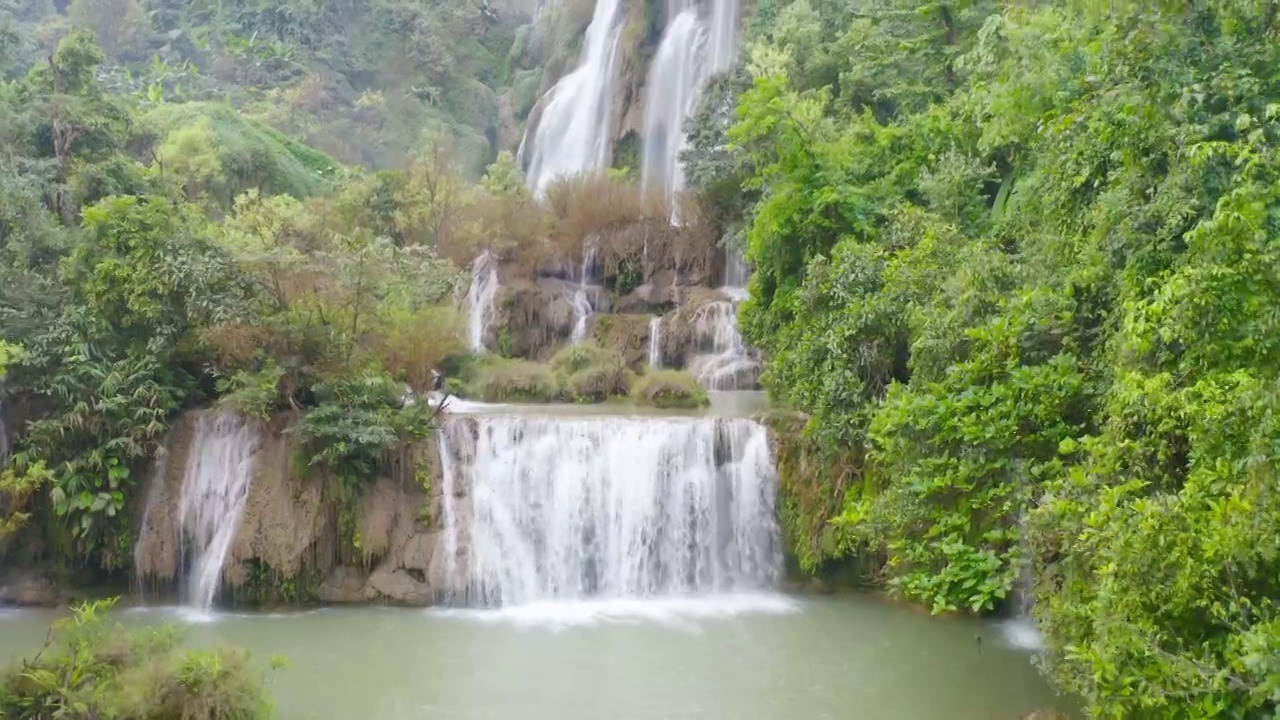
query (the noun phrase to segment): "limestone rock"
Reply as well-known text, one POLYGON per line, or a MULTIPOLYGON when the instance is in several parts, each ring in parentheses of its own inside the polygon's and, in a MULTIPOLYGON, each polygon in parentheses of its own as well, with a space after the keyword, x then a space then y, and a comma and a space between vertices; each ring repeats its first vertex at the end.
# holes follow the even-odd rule
POLYGON ((414 606, 424 606, 429 603, 431 595, 425 582, 419 582, 407 571, 397 568, 389 568, 386 562, 370 575, 364 589, 365 600, 386 602, 394 604, 414 606))
POLYGON ((326 603, 345 604, 359 604, 365 602, 365 595, 364 588, 366 581, 366 575, 360 569, 348 566, 340 566, 333 569, 327 578, 319 587, 317 593, 319 600, 326 603))
POLYGON ((0 604, 11 604, 21 606, 38 606, 45 607, 57 605, 60 599, 60 592, 58 587, 45 575, 35 572, 25 572, 5 579, 0 585, 0 604))

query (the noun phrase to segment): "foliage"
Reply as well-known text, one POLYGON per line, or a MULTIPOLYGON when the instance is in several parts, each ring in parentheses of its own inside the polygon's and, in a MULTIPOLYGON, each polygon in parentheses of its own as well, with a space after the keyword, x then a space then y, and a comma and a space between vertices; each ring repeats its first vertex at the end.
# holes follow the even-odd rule
POLYGON ((57 621, 44 648, 32 659, 9 671, 0 686, 0 713, 17 720, 63 717, 124 717, 157 720, 182 717, 197 720, 252 720, 271 717, 271 707, 265 696, 263 679, 249 667, 246 654, 233 650, 180 650, 178 633, 168 627, 129 632, 107 621, 106 614, 115 601, 99 601, 74 607, 70 616, 57 621))
POLYGON ((362 375, 317 384, 315 388, 318 405, 304 416, 297 429, 309 465, 322 465, 332 470, 340 482, 348 488, 358 488, 372 481, 378 469, 385 467, 387 452, 406 443, 425 437, 431 430, 435 412, 428 404, 406 401, 403 387, 386 374, 370 372, 362 375))
POLYGON ((623 357, 615 350, 609 350, 591 341, 565 347, 552 357, 550 365, 566 395, 575 402, 584 403, 600 402, 611 397, 626 397, 630 390, 630 375, 623 357))
POLYGON ((682 408, 689 409, 703 407, 709 404, 709 398, 706 392, 689 373, 677 370, 663 369, 649 371, 635 380, 632 390, 632 398, 639 405, 663 408, 682 408))
POLYGON ((554 402, 560 398, 561 389, 555 375, 549 367, 524 360, 491 360, 477 369, 476 378, 468 389, 468 394, 488 402, 554 402))
MULTIPOLYGON (((751 84, 723 80, 695 116, 686 157, 692 185, 733 239, 740 224, 754 272, 742 319, 744 335, 769 355, 764 381, 777 399, 808 415, 804 438, 817 456, 853 455, 863 484, 831 526, 836 541, 804 545, 810 569, 844 552, 884 560, 881 575, 900 593, 941 610, 1000 611, 1023 561, 1034 568, 1036 613, 1046 636, 1045 668, 1096 715, 1108 717, 1264 717, 1277 709, 1276 559, 1273 473, 1276 345, 1277 152, 1280 99, 1275 8, 1267 3, 997 3, 881 0, 857 4, 803 1, 760 3, 743 52, 751 84), (723 108, 737 101, 731 127, 723 108)), ((817 487, 840 490, 843 470, 818 468, 817 487)), ((794 506, 821 517, 822 502, 794 506)))

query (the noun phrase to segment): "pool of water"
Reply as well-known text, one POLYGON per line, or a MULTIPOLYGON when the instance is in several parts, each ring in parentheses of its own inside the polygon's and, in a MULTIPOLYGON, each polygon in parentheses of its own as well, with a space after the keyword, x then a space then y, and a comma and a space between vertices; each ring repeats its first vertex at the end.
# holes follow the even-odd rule
MULTIPOLYGON (((248 648, 263 665, 272 654, 287 656, 287 668, 271 674, 271 690, 280 718, 395 720, 446 718, 453 720, 758 720, 838 718, 842 720, 1013 720, 1038 707, 1067 709, 1032 667, 1030 653, 1009 641, 1001 625, 973 620, 942 620, 868 596, 800 598, 769 594, 714 597, 549 603, 492 611, 335 608, 296 613, 195 615, 174 609, 133 609, 117 613, 124 623, 176 622, 187 626, 191 644, 229 643, 248 648)), ((0 611, 0 663, 38 648, 52 616, 41 611, 0 611)))

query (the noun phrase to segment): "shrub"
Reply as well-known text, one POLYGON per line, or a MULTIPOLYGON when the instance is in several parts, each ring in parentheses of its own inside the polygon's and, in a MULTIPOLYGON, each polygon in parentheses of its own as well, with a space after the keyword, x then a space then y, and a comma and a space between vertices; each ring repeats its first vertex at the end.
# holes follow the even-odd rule
POLYGON ((703 407, 709 404, 709 399, 705 390, 699 386, 693 376, 686 372, 674 370, 654 370, 638 378, 632 390, 632 396, 637 404, 662 408, 694 408, 703 407))
POLYGON ((623 357, 614 350, 589 342, 567 347, 559 351, 551 360, 551 367, 564 391, 576 402, 600 402, 612 396, 625 396, 630 392, 631 377, 623 357))
POLYGON ((43 649, 33 658, 8 671, 0 681, 0 717, 29 720, 57 717, 78 718, 134 718, 145 720, 180 718, 187 720, 255 720, 272 716, 262 677, 250 668, 246 652, 227 649, 191 651, 178 648, 180 636, 172 627, 161 627, 132 632, 106 622, 105 615, 115 600, 87 603, 75 608, 70 616, 56 622, 43 649))
POLYGON ((531 362, 518 360, 502 360, 490 363, 480 369, 469 394, 488 402, 554 402, 560 398, 560 388, 555 376, 547 366, 531 362))
POLYGON ((425 437, 432 427, 433 411, 426 403, 403 404, 399 398, 405 387, 383 373, 367 373, 361 376, 316 384, 315 391, 319 404, 304 417, 298 429, 302 442, 302 452, 309 465, 324 464, 334 471, 344 486, 353 487, 372 477, 390 450, 405 442, 425 437))

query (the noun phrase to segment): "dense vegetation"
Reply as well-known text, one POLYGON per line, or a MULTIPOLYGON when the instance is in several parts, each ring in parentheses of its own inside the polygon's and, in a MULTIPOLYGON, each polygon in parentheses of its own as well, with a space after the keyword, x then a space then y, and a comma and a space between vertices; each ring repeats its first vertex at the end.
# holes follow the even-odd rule
POLYGON ((0 679, 0 716, 17 720, 44 720, 48 718, 131 718, 139 720, 167 720, 181 717, 192 720, 258 720, 272 716, 261 676, 249 666, 245 654, 227 649, 179 650, 180 635, 170 626, 129 632, 105 618, 112 601, 83 604, 55 623, 43 649, 0 679))
MULTIPOLYGON (((104 52, 103 81, 112 92, 150 106, 210 100, 235 106, 249 122, 267 125, 349 164, 378 168, 396 168, 430 138, 448 140, 463 171, 475 179, 500 148, 512 145, 537 97, 561 73, 590 14, 591 6, 573 2, 532 22, 533 2, 474 0, 377 0, 373 2, 179 2, 172 0, 21 0, 0 6, 0 22, 8 19, 17 39, 11 48, 17 68, 39 64, 73 28, 90 30, 104 52)), ((253 142, 244 136, 227 137, 225 123, 245 122, 223 112, 211 122, 221 139, 253 142)), ((188 105, 178 113, 199 112, 188 105)))
MULTIPOLYGON (((532 23, 527 8, 475 0, 185 3, 162 0, 24 0, 0 6, 0 408, 21 430, 0 469, 0 557, 18 532, 39 534, 38 561, 118 579, 132 551, 139 482, 176 414, 216 402, 246 417, 306 409, 297 429, 305 463, 327 465, 347 498, 378 470, 388 448, 431 431, 430 409, 402 399, 430 388, 435 367, 462 367, 457 387, 485 399, 598 401, 630 394, 637 402, 682 407, 707 402, 689 376, 668 370, 636 376, 624 357, 589 343, 553 354, 548 337, 497 337, 499 353, 551 360, 461 359, 454 306, 464 268, 482 247, 525 269, 580 253, 587 238, 613 246, 605 284, 622 294, 639 283, 644 250, 693 241, 708 229, 744 250, 754 269, 742 329, 769 357, 765 383, 782 406, 775 427, 800 436, 777 457, 783 473, 803 476, 783 500, 788 544, 803 571, 818 572, 850 558, 906 598, 940 611, 1006 611, 1025 567, 1033 569, 1035 612, 1046 635, 1045 670, 1100 717, 1270 717, 1280 705, 1280 445, 1280 250, 1280 10, 1270 0, 1052 3, 985 0, 758 0, 750 9, 739 68, 713 80, 690 127, 686 174, 698 204, 682 206, 680 231, 620 173, 556 186, 541 203, 528 196, 510 149, 535 101, 572 58, 591 3, 564 2, 532 23)), ((628 83, 636 84, 659 3, 647 3, 626 43, 628 83)), ((35 696, 11 683, 4 703, 80 701, 77 687, 35 696)), ((519 320, 546 309, 534 286, 507 311, 519 320)), ((174 645, 147 642, 133 649, 169 658, 174 645)), ((615 154, 635 155, 634 135, 615 154)))
POLYGON ((715 85, 697 118, 687 159, 694 189, 744 230, 727 236, 743 243, 755 270, 742 322, 749 339, 770 354, 766 382, 775 397, 808 414, 807 436, 830 456, 857 460, 861 482, 831 476, 847 494, 837 541, 808 559, 810 568, 833 556, 887 557, 880 574, 901 595, 936 609, 985 612, 1007 607, 1023 562, 1035 567, 1035 612, 1047 637, 1046 667, 1062 687, 1083 697, 1093 713, 1110 717, 1271 717, 1280 707, 1280 486, 1277 480, 1280 392, 1280 242, 1280 27, 1274 2, 1023 3, 874 0, 865 3, 761 1, 756 9, 742 70, 715 85))

